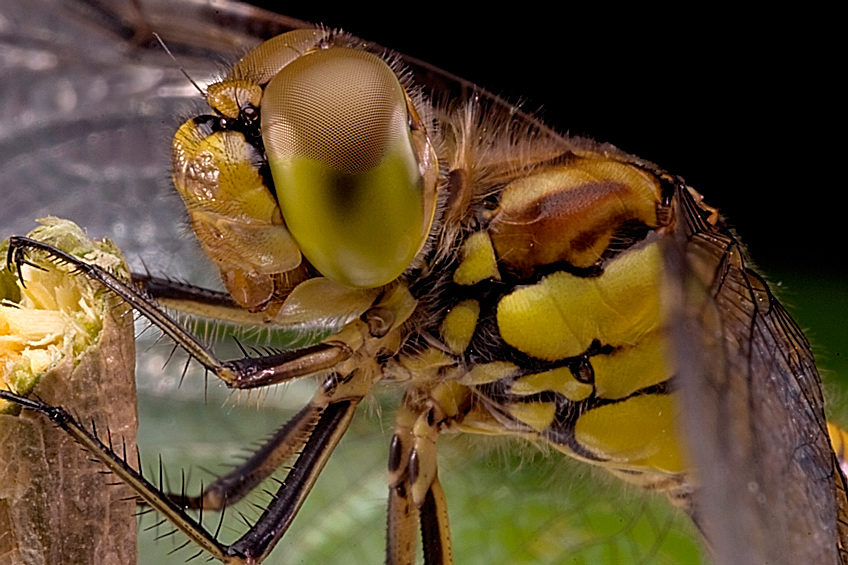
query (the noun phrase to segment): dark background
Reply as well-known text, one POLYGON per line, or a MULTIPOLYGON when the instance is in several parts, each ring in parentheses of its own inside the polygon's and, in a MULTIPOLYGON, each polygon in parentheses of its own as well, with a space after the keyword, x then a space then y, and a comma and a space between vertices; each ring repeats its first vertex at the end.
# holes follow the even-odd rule
POLYGON ((512 12, 481 5, 477 11, 444 12, 424 8, 420 15, 396 16, 375 6, 357 4, 355 8, 335 10, 287 5, 287 15, 335 27, 428 62, 470 80, 514 102, 523 100, 525 109, 540 109, 540 115, 559 131, 592 137, 654 162, 685 179, 725 213, 755 257, 765 268, 848 274, 842 263, 843 183, 840 173, 845 159, 840 130, 845 120, 835 45, 826 14, 739 12, 701 12, 683 16, 673 13, 623 12, 607 5, 590 12, 538 11, 511 4, 512 12))

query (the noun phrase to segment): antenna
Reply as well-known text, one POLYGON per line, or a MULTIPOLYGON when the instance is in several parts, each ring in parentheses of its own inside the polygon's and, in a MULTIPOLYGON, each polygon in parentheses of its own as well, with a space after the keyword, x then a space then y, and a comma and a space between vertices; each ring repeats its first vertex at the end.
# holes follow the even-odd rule
POLYGON ((201 88, 193 79, 179 62, 175 56, 171 51, 157 32, 152 32, 153 35, 181 72, 202 96, 206 96, 205 92, 201 88))

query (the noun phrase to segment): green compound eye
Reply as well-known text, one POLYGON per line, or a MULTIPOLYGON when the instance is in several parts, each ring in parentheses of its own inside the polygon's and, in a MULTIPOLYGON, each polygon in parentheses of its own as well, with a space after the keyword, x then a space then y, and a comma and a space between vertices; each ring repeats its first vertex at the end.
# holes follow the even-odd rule
POLYGON ((409 265, 426 240, 435 210, 437 158, 397 77, 384 61, 372 54, 343 47, 309 52, 283 68, 266 87, 261 105, 263 139, 284 220, 305 257, 327 278, 353 287, 366 288, 381 286, 397 278, 409 265))

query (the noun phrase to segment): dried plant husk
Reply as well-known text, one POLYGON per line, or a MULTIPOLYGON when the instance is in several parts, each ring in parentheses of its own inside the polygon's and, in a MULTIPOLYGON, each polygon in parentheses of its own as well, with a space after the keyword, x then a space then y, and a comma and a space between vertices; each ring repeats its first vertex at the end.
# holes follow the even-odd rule
MULTIPOLYGON (((72 268, 52 262, 38 252, 29 252, 27 258, 45 270, 23 266, 24 287, 15 272, 0 272, 0 386, 22 395, 35 394, 48 403, 66 408, 89 428, 94 421, 101 439, 109 435, 119 454, 125 449, 133 463, 136 454, 137 406, 134 373, 135 360, 133 319, 129 308, 95 282, 72 272, 72 268)), ((103 474, 105 467, 42 415, 21 412, 17 405, 0 402, 0 562, 22 564, 132 564, 137 562, 135 505, 130 488, 103 474)), ((109 241, 91 241, 76 224, 48 217, 28 237, 46 242, 125 278, 129 274, 120 251, 109 241)), ((3 259, 9 241, 0 244, 3 259)))

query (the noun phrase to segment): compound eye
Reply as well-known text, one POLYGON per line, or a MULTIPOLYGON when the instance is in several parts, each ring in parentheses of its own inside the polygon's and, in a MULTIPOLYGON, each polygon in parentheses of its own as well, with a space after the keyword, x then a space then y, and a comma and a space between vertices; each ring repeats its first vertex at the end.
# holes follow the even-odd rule
POLYGON ((437 165, 434 151, 398 78, 385 62, 373 54, 344 47, 311 51, 288 64, 270 82, 264 92, 261 109, 263 139, 285 223, 306 258, 326 277, 346 285, 362 288, 378 287, 395 279, 406 269, 425 242, 435 210, 437 165))

